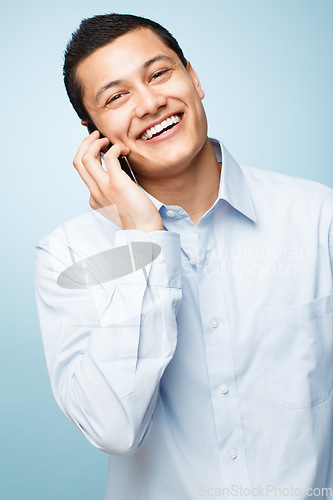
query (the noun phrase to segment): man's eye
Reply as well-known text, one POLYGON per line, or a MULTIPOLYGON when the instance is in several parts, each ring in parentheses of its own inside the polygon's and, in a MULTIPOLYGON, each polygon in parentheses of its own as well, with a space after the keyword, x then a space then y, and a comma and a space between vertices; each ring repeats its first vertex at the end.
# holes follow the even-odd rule
POLYGON ((117 94, 112 97, 111 98, 107 100, 106 104, 110 104, 110 103, 115 101, 122 97, 125 94, 119 93, 121 94, 117 94))
POLYGON ((163 75, 169 72, 170 70, 171 69, 166 69, 168 70, 159 71, 152 76, 152 79, 154 79, 158 78, 163 75))

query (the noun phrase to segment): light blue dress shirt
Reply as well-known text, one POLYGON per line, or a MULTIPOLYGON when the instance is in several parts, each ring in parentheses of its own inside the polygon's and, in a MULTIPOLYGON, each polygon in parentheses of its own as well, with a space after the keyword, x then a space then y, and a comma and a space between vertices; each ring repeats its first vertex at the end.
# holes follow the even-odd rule
POLYGON ((255 498, 259 496, 279 498, 326 498, 333 489, 333 333, 332 247, 333 191, 321 184, 239 165, 218 141, 211 139, 217 159, 222 165, 218 198, 196 227, 181 207, 165 205, 149 195, 162 216, 165 230, 148 233, 121 229, 97 212, 91 211, 61 226, 37 244, 36 279, 37 302, 48 369, 55 398, 61 408, 93 445, 109 454, 107 500, 191 500, 203 498, 255 498), (161 254, 145 268, 115 279, 85 288, 63 288, 57 284, 58 276, 74 263, 109 249, 145 241, 159 244, 161 254))

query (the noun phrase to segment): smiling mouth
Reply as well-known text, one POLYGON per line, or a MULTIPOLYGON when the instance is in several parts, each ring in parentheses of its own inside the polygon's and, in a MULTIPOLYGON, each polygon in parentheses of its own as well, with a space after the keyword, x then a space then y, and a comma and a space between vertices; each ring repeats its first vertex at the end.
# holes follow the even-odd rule
POLYGON ((183 113, 178 113, 180 114, 176 114, 172 115, 158 124, 153 127, 150 128, 143 132, 139 138, 144 141, 148 141, 157 136, 161 135, 168 130, 172 129, 173 127, 179 123, 182 119, 183 113))

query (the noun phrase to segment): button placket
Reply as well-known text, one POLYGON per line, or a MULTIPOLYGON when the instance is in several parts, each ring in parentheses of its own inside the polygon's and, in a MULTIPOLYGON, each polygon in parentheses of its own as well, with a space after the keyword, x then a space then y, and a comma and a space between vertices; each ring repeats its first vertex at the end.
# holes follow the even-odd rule
POLYGON ((230 487, 235 484, 249 485, 248 473, 245 461, 243 430, 240 416, 236 380, 236 368, 233 355, 227 296, 228 286, 228 276, 223 275, 223 264, 220 260, 219 248, 223 248, 223 242, 220 237, 219 225, 220 220, 213 230, 208 218, 201 221, 198 227, 198 249, 202 244, 205 250, 200 254, 198 278, 198 290, 203 330, 203 334, 211 395, 212 406, 216 427, 222 475, 224 479, 225 486, 230 487))

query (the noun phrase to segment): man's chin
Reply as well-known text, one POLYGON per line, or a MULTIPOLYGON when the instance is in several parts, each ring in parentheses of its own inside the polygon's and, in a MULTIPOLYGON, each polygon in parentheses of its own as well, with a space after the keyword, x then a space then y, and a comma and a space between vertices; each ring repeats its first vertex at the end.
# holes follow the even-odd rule
POLYGON ((176 169, 181 169, 190 164, 198 155, 208 139, 206 134, 202 134, 202 137, 191 137, 187 140, 177 134, 169 139, 149 145, 148 141, 142 141, 131 148, 131 152, 128 159, 134 171, 147 177, 150 175, 155 176, 157 172, 170 172, 176 169))

